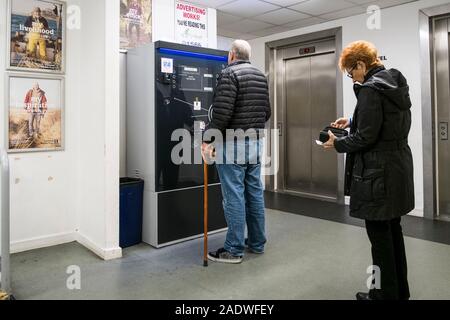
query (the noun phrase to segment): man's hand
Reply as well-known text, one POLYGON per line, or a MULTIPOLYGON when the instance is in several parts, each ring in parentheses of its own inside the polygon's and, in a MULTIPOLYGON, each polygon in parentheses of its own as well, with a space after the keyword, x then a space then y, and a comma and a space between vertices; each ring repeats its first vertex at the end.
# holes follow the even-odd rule
POLYGON ((350 120, 347 118, 339 118, 333 123, 331 123, 331 126, 335 128, 344 129, 346 129, 350 127, 350 120))
POLYGON ((208 163, 215 158, 216 155, 213 144, 202 143, 202 156, 205 163, 208 163))
POLYGON ((328 133, 330 138, 323 146, 325 150, 333 149, 335 148, 334 143, 336 139, 336 137, 330 130, 328 133))

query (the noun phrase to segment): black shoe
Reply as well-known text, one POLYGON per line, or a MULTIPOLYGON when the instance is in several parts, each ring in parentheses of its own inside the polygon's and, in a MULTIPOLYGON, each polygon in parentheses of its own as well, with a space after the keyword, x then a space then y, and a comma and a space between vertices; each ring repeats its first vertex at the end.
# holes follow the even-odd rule
POLYGON ((212 261, 217 262, 231 264, 238 264, 242 263, 244 257, 240 256, 234 256, 223 248, 222 248, 214 252, 210 252, 208 255, 208 259, 212 261))
POLYGON ((356 294, 356 299, 359 301, 364 301, 373 300, 372 298, 371 300, 369 293, 364 293, 360 292, 356 294))
POLYGON ((253 254, 261 255, 265 253, 263 249, 263 251, 259 251, 255 250, 252 248, 248 246, 248 238, 246 238, 245 241, 245 246, 246 246, 248 251, 253 254))
POLYGON ((253 254, 258 255, 262 255, 266 252, 262 251, 257 251, 251 248, 248 248, 248 251, 253 254))

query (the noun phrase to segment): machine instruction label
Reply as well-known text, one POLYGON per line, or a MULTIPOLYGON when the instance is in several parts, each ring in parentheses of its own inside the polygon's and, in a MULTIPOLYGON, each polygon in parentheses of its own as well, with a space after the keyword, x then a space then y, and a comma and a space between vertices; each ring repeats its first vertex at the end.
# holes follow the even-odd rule
POLYGON ((173 74, 174 69, 173 60, 174 59, 166 58, 161 58, 161 71, 162 73, 173 74))

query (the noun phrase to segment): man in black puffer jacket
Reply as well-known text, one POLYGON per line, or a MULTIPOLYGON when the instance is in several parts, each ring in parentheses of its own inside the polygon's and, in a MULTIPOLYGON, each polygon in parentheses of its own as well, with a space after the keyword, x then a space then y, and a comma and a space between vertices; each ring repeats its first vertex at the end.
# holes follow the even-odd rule
MULTIPOLYGON (((230 65, 222 73, 216 89, 212 115, 212 127, 224 131, 228 129, 232 129, 236 130, 241 129, 245 130, 252 129, 264 129, 266 122, 271 118, 271 110, 267 80, 264 74, 251 64, 246 55, 239 52, 237 54, 231 51, 230 65)), ((238 45, 245 46, 244 42, 235 41, 234 46, 238 48, 238 45)))
MULTIPOLYGON (((227 141, 216 151, 223 156, 223 161, 216 162, 217 168, 222 186, 224 211, 228 227, 228 232, 224 248, 210 253, 208 257, 212 261, 237 264, 242 262, 246 243, 250 252, 260 254, 264 252, 266 242, 265 229, 265 211, 263 189, 261 178, 261 163, 260 154, 262 149, 261 136, 257 133, 264 128, 271 116, 271 112, 268 85, 265 75, 250 63, 251 48, 247 41, 236 40, 233 44, 229 54, 229 65, 222 73, 218 81, 211 113, 211 128, 220 130, 224 134, 228 134, 227 141), (245 228, 247 224, 248 240, 245 239, 245 228)), ((208 145, 204 145, 204 151, 208 149, 208 145)))

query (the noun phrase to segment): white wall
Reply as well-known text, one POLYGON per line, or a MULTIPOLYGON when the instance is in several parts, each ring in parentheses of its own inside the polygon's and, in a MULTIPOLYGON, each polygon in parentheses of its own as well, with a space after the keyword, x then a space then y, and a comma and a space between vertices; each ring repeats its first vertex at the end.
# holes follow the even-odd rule
MULTIPOLYGON (((389 59, 384 63, 388 68, 393 67, 402 71, 408 80, 411 88, 411 95, 413 106, 413 122, 410 137, 410 144, 413 152, 415 169, 416 203, 415 215, 423 216, 424 193, 423 186, 422 126, 420 56, 419 43, 419 10, 450 2, 442 0, 424 0, 382 10, 382 30, 369 30, 366 23, 368 15, 361 15, 333 21, 296 30, 256 39, 251 42, 253 49, 253 63, 265 71, 265 43, 276 40, 333 28, 342 26, 343 32, 343 46, 351 42, 362 39, 374 42, 381 54, 389 59)), ((352 88, 352 83, 344 76, 344 116, 351 116, 353 112, 356 101, 352 88)))
POLYGON ((120 177, 126 177, 127 152, 126 139, 126 129, 127 95, 127 87, 126 83, 127 71, 127 53, 121 53, 120 56, 120 177))
MULTIPOLYGON (((68 0, 68 5, 78 5, 81 9, 81 30, 67 30, 66 94, 65 135, 66 141, 65 150, 61 152, 48 152, 29 154, 10 154, 11 168, 11 232, 12 250, 16 252, 78 240, 103 258, 108 259, 122 256, 118 243, 119 201, 119 92, 118 87, 119 47, 119 7, 108 0, 95 1, 85 0, 68 0)), ((0 69, 5 70, 5 20, 2 17, 0 35, 0 69)), ((0 141, 6 141, 4 112, 0 112, 0 141)), ((0 96, 5 97, 3 75, 0 79, 0 96)), ((0 2, 0 13, 6 17, 5 1, 0 2)))
POLYGON ((120 114, 119 107, 120 98, 119 84, 119 6, 109 0, 94 1, 84 0, 76 0, 82 6, 82 27, 80 31, 81 41, 78 50, 73 54, 74 58, 79 59, 79 63, 72 63, 73 67, 79 69, 79 74, 74 78, 80 83, 79 92, 78 111, 79 115, 78 140, 79 144, 76 181, 79 190, 77 204, 79 218, 78 225, 80 237, 79 241, 106 259, 117 257, 121 255, 119 244, 119 135, 120 128, 119 121, 120 114))
POLYGON ((230 38, 221 36, 218 36, 217 39, 217 49, 227 51, 229 51, 233 42, 235 39, 230 38))
MULTIPOLYGON (((76 192, 76 187, 74 183, 75 175, 75 160, 76 156, 74 139, 76 130, 76 123, 69 120, 66 124, 66 151, 52 153, 18 154, 10 156, 11 168, 11 238, 13 251, 18 251, 40 246, 44 243, 57 243, 74 240, 73 233, 75 229, 76 218, 76 209, 71 198, 76 192)), ((0 6, 1 19, 0 42, 0 70, 4 71, 6 59, 5 55, 6 33, 6 1, 1 1, 0 6)), ((2 110, 0 114, 0 140, 2 145, 6 143, 5 128, 7 121, 4 117, 6 104, 2 102, 2 110)), ((3 71, 0 80, 0 96, 6 98, 5 85, 5 75, 3 71)), ((66 112, 67 120, 75 116, 70 102, 68 102, 66 112)))

